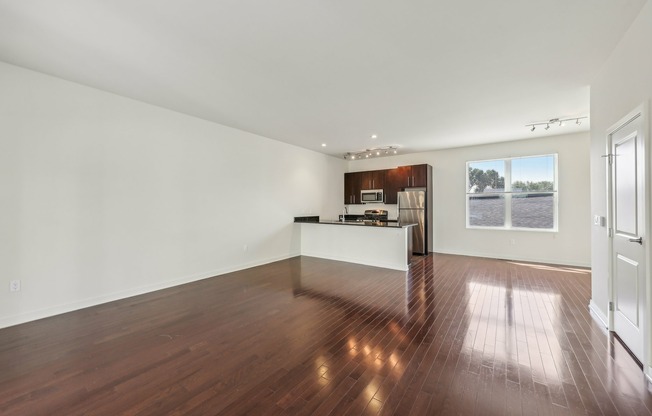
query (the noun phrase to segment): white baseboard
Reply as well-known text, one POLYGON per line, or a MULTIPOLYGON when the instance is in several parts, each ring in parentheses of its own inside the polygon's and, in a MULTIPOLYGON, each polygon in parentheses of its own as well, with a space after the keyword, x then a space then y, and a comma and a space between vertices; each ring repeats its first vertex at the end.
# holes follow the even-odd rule
POLYGON ((196 274, 186 276, 153 284, 136 287, 126 290, 89 298, 36 310, 0 318, 0 328, 4 328, 53 316, 105 303, 140 295, 209 278, 215 277, 229 273, 283 260, 300 255, 299 253, 290 253, 287 255, 268 258, 196 274))
POLYGON ((605 329, 609 329, 608 318, 591 298, 588 307, 591 315, 597 323, 601 324, 605 329))
MULTIPOLYGON (((194 274, 149 285, 140 286, 126 290, 80 300, 63 304, 3 317, 0 317, 0 328, 3 328, 37 320, 109 302, 140 295, 213 277, 294 257, 302 255, 297 252, 281 256, 267 258, 200 273, 194 274)), ((492 258, 496 258, 496 255, 477 253, 446 251, 437 251, 437 253, 492 258)), ((561 263, 548 259, 520 258, 510 258, 500 257, 507 260, 522 261, 555 264, 561 263)), ((607 319, 597 307, 592 307, 590 303, 589 307, 594 314, 606 328, 607 319)), ((565 265, 580 267, 589 267, 582 264, 570 264, 565 261, 565 265)), ((346 261, 351 261, 351 259, 342 258, 333 260, 346 261)), ((389 265, 381 265, 381 267, 396 268, 389 265)), ((310 256, 312 254, 306 253, 304 255, 310 256)))
POLYGON ((577 267, 590 268, 590 263, 570 261, 557 259, 532 257, 512 256, 498 255, 494 253, 484 253, 464 251, 448 250, 441 250, 437 249, 432 252, 446 254, 467 256, 498 259, 513 261, 518 261, 549 264, 555 265, 577 267))

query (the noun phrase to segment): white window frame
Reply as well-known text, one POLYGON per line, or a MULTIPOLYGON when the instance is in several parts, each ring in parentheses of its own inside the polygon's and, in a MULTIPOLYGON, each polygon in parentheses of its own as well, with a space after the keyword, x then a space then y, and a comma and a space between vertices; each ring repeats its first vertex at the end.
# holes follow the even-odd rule
POLYGON ((466 186, 465 190, 466 206, 466 229, 473 229, 499 230, 516 231, 545 232, 558 232, 558 173, 558 153, 548 153, 550 154, 530 155, 502 158, 487 159, 467 161, 465 173, 466 177, 465 182, 466 186), (504 178, 505 182, 505 188, 504 192, 496 193, 504 198, 505 208, 505 220, 503 226, 479 226, 470 224, 470 211, 469 202, 471 193, 467 192, 470 188, 469 179, 469 166, 474 163, 491 162, 500 161, 504 162, 505 166, 504 178), (513 160, 549 156, 553 156, 554 178, 553 191, 512 192, 511 164, 513 160), (512 194, 520 195, 537 194, 540 193, 553 193, 553 228, 539 228, 517 227, 512 227, 512 194))

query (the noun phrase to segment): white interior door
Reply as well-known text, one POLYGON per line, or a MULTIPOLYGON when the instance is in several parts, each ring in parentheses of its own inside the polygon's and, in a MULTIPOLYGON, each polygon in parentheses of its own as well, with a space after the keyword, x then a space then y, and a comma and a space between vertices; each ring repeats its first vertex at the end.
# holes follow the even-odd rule
POLYGON ((640 361, 644 363, 644 342, 646 314, 646 272, 645 249, 647 243, 645 233, 645 159, 641 117, 638 116, 611 134, 611 182, 613 243, 612 256, 612 266, 613 330, 640 361))

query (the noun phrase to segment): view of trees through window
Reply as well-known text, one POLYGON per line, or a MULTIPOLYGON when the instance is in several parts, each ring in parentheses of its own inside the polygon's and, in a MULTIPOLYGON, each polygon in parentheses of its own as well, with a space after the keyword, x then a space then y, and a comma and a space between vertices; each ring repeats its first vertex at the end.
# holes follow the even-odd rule
POLYGON ((556 155, 541 156, 472 162, 467 162, 467 226, 509 228, 556 229, 556 188, 555 184, 556 170, 556 155))
POLYGON ((545 181, 533 182, 529 181, 525 182, 521 181, 515 181, 512 185, 512 192, 519 192, 542 191, 553 191, 553 182, 549 181, 545 181))
POLYGON ((499 174, 499 172, 493 169, 488 169, 487 171, 469 166, 469 184, 475 192, 483 192, 487 189, 504 189, 505 178, 499 174))

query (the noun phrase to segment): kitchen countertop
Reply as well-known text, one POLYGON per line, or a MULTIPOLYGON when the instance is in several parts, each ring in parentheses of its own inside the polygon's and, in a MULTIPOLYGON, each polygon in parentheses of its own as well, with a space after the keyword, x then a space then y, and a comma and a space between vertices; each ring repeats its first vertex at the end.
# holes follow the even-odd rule
POLYGON ((349 221, 327 220, 321 220, 318 222, 312 222, 315 224, 339 225, 352 226, 380 227, 383 228, 391 228, 395 229, 400 228, 405 228, 417 225, 416 223, 408 224, 400 224, 396 222, 364 221, 349 221))

